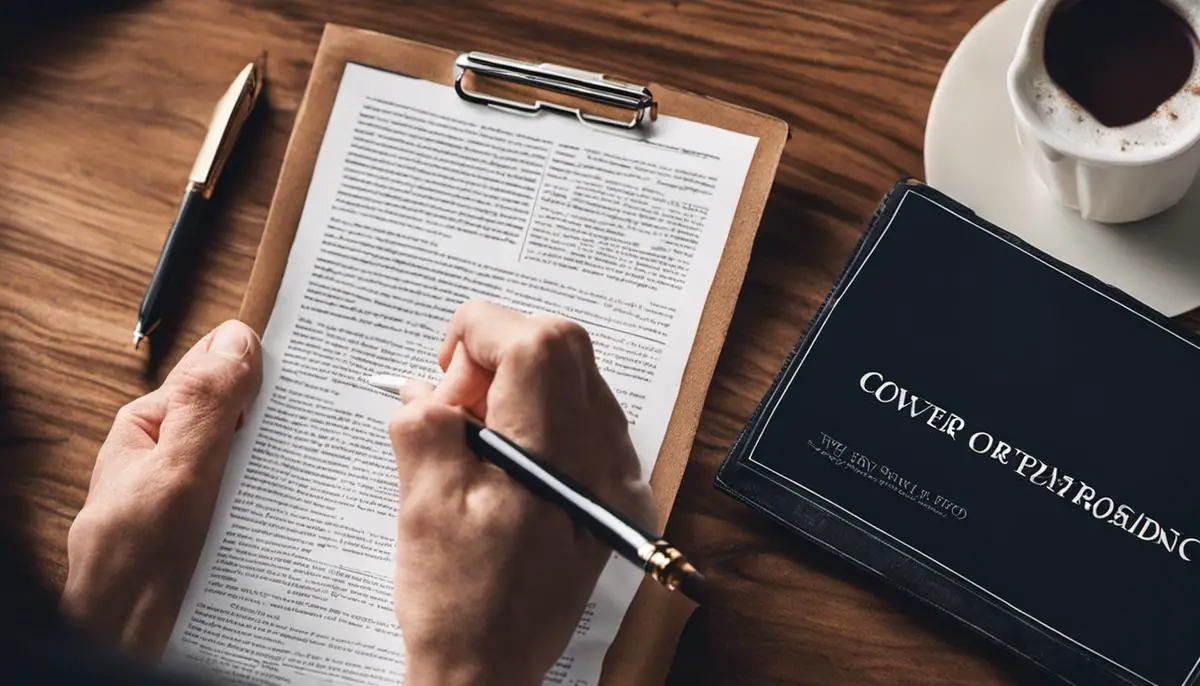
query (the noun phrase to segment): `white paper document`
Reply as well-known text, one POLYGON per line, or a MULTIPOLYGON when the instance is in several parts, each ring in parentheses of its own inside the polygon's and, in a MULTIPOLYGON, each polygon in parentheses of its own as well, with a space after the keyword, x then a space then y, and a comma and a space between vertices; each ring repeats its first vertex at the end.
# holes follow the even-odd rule
MULTIPOLYGON (((646 476, 653 468, 758 139, 685 120, 661 117, 648 141, 607 133, 562 116, 525 117, 464 102, 449 87, 356 65, 346 66, 278 297, 264 337, 264 385, 232 450, 209 535, 168 647, 167 665, 215 672, 233 681, 270 684, 332 683, 378 685, 403 683, 405 656, 393 612, 392 580, 398 488, 386 423, 399 404, 364 385, 364 377, 378 372, 438 380, 436 357, 448 320, 461 303, 476 297, 524 311, 558 314, 580 322, 592 336, 600 368, 629 416, 632 437, 646 476)), ((595 686, 603 658, 643 575, 632 564, 612 558, 566 652, 545 679, 547 684, 595 686)))

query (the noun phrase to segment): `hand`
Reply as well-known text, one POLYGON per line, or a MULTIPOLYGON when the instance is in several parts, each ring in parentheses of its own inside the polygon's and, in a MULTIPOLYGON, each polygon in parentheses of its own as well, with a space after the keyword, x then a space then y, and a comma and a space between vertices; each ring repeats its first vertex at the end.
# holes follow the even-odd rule
POLYGON ((560 318, 525 316, 486 302, 464 304, 451 321, 439 362, 447 374, 436 389, 412 380, 401 390, 406 404, 390 426, 401 488, 394 603, 407 650, 407 686, 537 685, 565 648, 611 552, 554 506, 535 497, 499 469, 478 459, 467 447, 464 436, 464 410, 574 478, 606 502, 653 529, 654 505, 628 434, 626 416, 597 369, 590 341, 582 327, 560 318))
POLYGON ((251 329, 233 320, 222 325, 196 344, 170 373, 161 388, 121 408, 95 462, 87 500, 70 528, 67 544, 69 571, 61 601, 64 612, 88 629, 141 656, 157 661, 165 647, 205 540, 231 444, 242 414, 258 391, 261 378, 260 342, 251 329))

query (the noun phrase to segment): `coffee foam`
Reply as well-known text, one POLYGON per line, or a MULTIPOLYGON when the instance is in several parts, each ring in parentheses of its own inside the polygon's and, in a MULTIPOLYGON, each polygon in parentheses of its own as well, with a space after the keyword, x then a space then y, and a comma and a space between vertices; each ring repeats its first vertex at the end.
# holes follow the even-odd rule
MULTIPOLYGON (((1049 128, 1078 145, 1097 151, 1118 153, 1122 152, 1151 151, 1176 144, 1179 140, 1193 138, 1200 130, 1200 52, 1196 57, 1192 73, 1184 87, 1167 101, 1150 118, 1122 127, 1108 127, 1098 121, 1050 78, 1040 60, 1044 52, 1044 25, 1039 38, 1030 47, 1039 57, 1039 69, 1031 73, 1025 84, 1025 90, 1036 116, 1049 128)), ((1168 1, 1165 3, 1174 8, 1194 27, 1200 26, 1200 9, 1190 3, 1168 1)))

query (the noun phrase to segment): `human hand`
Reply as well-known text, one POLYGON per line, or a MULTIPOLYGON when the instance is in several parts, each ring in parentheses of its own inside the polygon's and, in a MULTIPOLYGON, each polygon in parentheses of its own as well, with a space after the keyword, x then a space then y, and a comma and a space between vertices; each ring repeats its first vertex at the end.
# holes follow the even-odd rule
POLYGON ((261 351, 258 337, 244 324, 230 320, 199 341, 171 371, 161 388, 122 407, 97 457, 86 502, 70 528, 67 544, 69 571, 61 601, 63 611, 86 628, 134 653, 155 661, 161 657, 201 551, 211 519, 232 440, 243 413, 257 393, 261 382, 261 351))
POLYGON ((560 318, 526 316, 486 302, 464 304, 452 319, 439 360, 446 376, 436 388, 410 380, 401 391, 405 404, 389 426, 401 485, 394 602, 407 650, 407 686, 536 685, 564 651, 611 551, 557 508, 537 498, 496 467, 478 459, 464 440, 464 410, 582 484, 599 498, 652 529, 656 512, 628 433, 626 416, 597 369, 589 337, 580 326, 560 318))

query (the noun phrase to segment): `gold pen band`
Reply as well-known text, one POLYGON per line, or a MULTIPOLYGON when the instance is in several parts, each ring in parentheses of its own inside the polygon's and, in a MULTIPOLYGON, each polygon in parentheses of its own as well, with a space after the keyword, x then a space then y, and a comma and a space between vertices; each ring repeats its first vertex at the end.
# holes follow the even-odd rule
POLYGON ((665 540, 661 539, 645 546, 638 551, 638 555, 643 561, 645 571, 660 584, 673 591, 679 589, 688 578, 697 578, 698 572, 680 551, 665 540))

